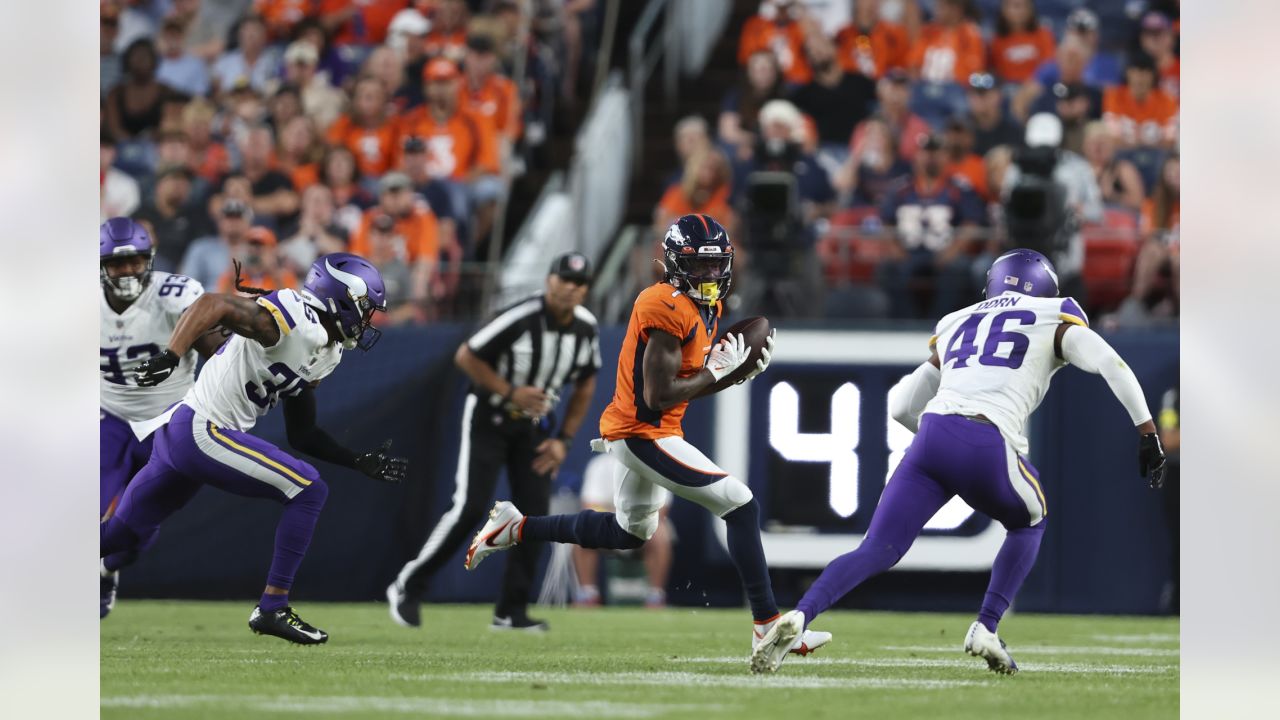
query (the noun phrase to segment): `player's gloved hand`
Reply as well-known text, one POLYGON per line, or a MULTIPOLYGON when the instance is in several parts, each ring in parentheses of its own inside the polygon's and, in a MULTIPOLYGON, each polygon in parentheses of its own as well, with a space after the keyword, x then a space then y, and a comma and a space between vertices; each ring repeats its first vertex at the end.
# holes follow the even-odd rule
POLYGON ((771 357, 774 347, 774 340, 776 329, 772 329, 766 338, 765 347, 761 349, 761 359, 757 360, 755 368, 744 378, 736 384, 741 384, 754 378, 765 371, 771 362, 771 357))
POLYGON ((736 335, 727 335, 710 353, 705 365, 706 369, 710 371, 715 381, 718 382, 738 368, 746 361, 749 355, 749 349, 745 342, 744 336, 740 333, 736 335))
POLYGON ((407 474, 408 459, 388 456, 387 452, 393 442, 389 438, 376 450, 357 456, 355 463, 356 468, 369 477, 376 480, 389 483, 399 483, 403 481, 407 474))
POLYGON ((1141 436, 1139 450, 1139 462, 1140 474, 1145 477, 1149 477, 1149 484, 1152 489, 1162 488, 1166 457, 1156 433, 1146 433, 1141 436))
POLYGON ((169 377, 179 365, 181 358, 171 350, 165 349, 162 353, 142 363, 135 372, 134 378, 138 385, 144 387, 149 387, 157 385, 169 377))

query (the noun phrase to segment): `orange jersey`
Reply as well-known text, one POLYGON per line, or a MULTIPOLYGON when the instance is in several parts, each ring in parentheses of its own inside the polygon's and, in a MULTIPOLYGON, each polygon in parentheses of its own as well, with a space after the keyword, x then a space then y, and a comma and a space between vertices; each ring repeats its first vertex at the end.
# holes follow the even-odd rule
POLYGON ((702 369, 715 339, 720 311, 719 304, 708 328, 699 306, 686 295, 667 283, 657 283, 642 291, 635 301, 619 357, 615 396, 600 418, 600 430, 603 438, 610 440, 632 437, 650 439, 672 436, 683 436, 681 421, 688 405, 688 400, 664 411, 654 410, 645 405, 642 368, 645 350, 652 330, 660 330, 681 340, 681 362, 678 377, 690 377, 702 369))
POLYGON ((944 168, 944 175, 948 177, 959 176, 982 197, 986 199, 988 195, 987 179, 985 163, 982 156, 971 153, 957 162, 947 164, 944 168))
POLYGON ((437 120, 425 105, 401 117, 400 137, 416 136, 424 140, 427 152, 427 171, 432 177, 466 180, 473 169, 478 169, 483 173, 497 174, 499 170, 497 134, 493 125, 483 118, 461 109, 442 122, 437 120))
POLYGON ((1103 100, 1103 119, 1119 137, 1129 144, 1154 145, 1175 139, 1177 134, 1178 101, 1158 89, 1153 89, 1141 104, 1135 99, 1127 86, 1121 85, 1105 89, 1103 100))
MULTIPOLYGON (((422 257, 436 263, 439 255, 439 235, 437 218, 431 210, 424 207, 415 207, 408 216, 396 220, 394 231, 404 239, 408 262, 413 262, 422 257)), ((356 232, 350 243, 349 251, 362 256, 367 256, 370 252, 369 234, 374 217, 383 213, 379 208, 375 207, 366 211, 356 232)))
POLYGON ((985 49, 978 25, 971 22, 965 22, 951 29, 933 23, 925 26, 908 54, 908 66, 918 71, 923 80, 937 82, 954 82, 965 84, 971 74, 985 70, 985 49))
POLYGON ((488 119, 499 133, 513 142, 519 138, 522 131, 521 105, 516 86, 510 79, 493 73, 476 88, 464 79, 461 91, 461 102, 463 107, 474 114, 488 119))
POLYGON ((858 73, 871 78, 879 78, 890 68, 905 66, 909 43, 905 30, 902 26, 882 21, 876 23, 868 34, 852 23, 841 29, 835 37, 838 61, 847 72, 858 73))
POLYGON ((380 176, 392 168, 392 161, 398 150, 398 134, 397 123, 389 121, 376 128, 370 129, 361 127, 354 122, 349 115, 343 114, 331 125, 326 134, 326 139, 330 144, 344 146, 352 152, 356 160, 358 172, 366 176, 380 176))
POLYGON ((772 52, 775 56, 786 80, 798 84, 806 84, 812 79, 812 73, 803 50, 805 34, 801 24, 794 22, 784 25, 777 24, 758 15, 750 17, 743 26, 738 49, 738 60, 740 65, 745 65, 749 57, 757 51, 764 50, 772 52))
POLYGON ((994 35, 991 44, 992 69, 995 75, 1004 81, 1021 83, 1030 79, 1036 69, 1041 63, 1054 58, 1056 46, 1052 32, 1041 26, 1035 32, 1017 32, 1004 36, 994 35))
POLYGON ((675 183, 670 186, 659 201, 658 209, 664 216, 663 224, 671 222, 686 214, 706 214, 718 219, 726 227, 733 223, 734 215, 729 202, 729 185, 724 185, 711 194, 706 203, 698 207, 693 206, 685 194, 680 183, 675 183))

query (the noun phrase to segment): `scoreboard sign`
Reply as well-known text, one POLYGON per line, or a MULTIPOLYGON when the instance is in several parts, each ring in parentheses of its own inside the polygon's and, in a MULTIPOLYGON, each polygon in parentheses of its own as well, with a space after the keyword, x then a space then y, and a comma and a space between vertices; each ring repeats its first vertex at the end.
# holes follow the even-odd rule
MULTIPOLYGON (((928 333, 780 330, 770 370, 751 381, 716 395, 714 459, 750 485, 762 507, 763 543, 769 564, 774 567, 818 569, 861 543, 883 487, 914 436, 888 415, 888 398, 897 383, 928 357, 928 333)), ((938 571, 987 571, 1005 535, 1004 528, 974 511, 957 497, 940 509, 896 568, 938 571)), ((717 536, 725 543, 724 522, 715 522, 717 536)))

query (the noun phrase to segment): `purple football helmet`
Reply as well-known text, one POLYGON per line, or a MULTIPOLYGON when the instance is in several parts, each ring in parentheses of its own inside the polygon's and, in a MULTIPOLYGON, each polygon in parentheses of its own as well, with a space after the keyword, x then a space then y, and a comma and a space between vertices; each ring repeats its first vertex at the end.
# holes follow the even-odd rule
POLYGON ((127 217, 113 217, 100 226, 100 276, 102 285, 106 291, 123 301, 131 301, 139 297, 150 280, 154 253, 154 245, 147 231, 142 225, 127 217), (145 269, 137 274, 124 275, 113 278, 109 276, 106 268, 109 260, 135 256, 143 256, 147 259, 145 269))
POLYGON ((343 340, 343 348, 350 349, 357 347, 366 351, 372 348, 382 333, 371 325, 373 312, 386 311, 387 305, 384 281, 378 269, 365 259, 355 254, 340 252, 319 257, 311 266, 304 281, 302 294, 305 300, 335 320, 343 340))
POLYGON ((1005 292, 1012 291, 1027 295, 1039 297, 1057 297, 1059 293, 1059 283, 1057 274, 1050 260, 1041 253, 1027 249, 1019 248, 1004 253, 994 261, 988 271, 984 297, 995 297, 1005 292))

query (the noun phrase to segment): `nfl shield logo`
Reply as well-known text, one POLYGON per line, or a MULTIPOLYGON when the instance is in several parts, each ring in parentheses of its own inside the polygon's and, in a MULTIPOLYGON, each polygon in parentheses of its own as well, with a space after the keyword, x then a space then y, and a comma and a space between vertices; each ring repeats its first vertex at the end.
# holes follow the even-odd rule
POLYGON ((1029 280, 1023 284, 1024 291, 1028 292, 1032 292, 1033 285, 1029 280))

